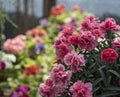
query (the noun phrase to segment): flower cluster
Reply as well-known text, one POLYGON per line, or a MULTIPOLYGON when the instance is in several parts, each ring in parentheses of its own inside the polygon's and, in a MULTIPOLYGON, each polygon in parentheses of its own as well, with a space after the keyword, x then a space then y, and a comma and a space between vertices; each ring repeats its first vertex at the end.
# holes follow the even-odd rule
POLYGON ((46 31, 43 29, 39 29, 33 28, 35 29, 29 30, 25 33, 29 36, 36 37, 37 36, 41 36, 39 37, 44 36, 46 35, 46 31))
POLYGON ((29 97, 27 93, 31 90, 30 89, 28 86, 18 86, 16 90, 11 93, 10 97, 29 97))
POLYGON ((12 39, 10 39, 6 40, 4 44, 3 45, 3 50, 10 52, 14 54, 19 53, 23 53, 26 46, 25 39, 26 38, 22 35, 18 35, 18 36, 12 39))
POLYGON ((40 67, 36 65, 32 65, 30 66, 25 68, 25 73, 27 76, 32 75, 36 76, 40 71, 40 67))
POLYGON ((115 20, 111 18, 107 18, 107 19, 101 23, 99 19, 94 17, 95 16, 89 16, 85 18, 81 24, 81 26, 78 33, 76 33, 76 29, 78 32, 78 28, 68 27, 62 30, 62 31, 59 37, 55 42, 54 45, 56 53, 57 59, 56 63, 60 63, 54 67, 50 75, 50 79, 49 78, 46 82, 45 84, 40 84, 39 88, 39 92, 42 96, 47 97, 91 97, 95 97, 99 96, 102 97, 105 95, 113 95, 117 96, 120 94, 118 90, 117 92, 116 89, 112 89, 111 86, 118 88, 119 84, 118 81, 120 77, 119 72, 119 65, 120 60, 118 59, 119 55, 119 47, 120 49, 119 39, 115 40, 115 35, 120 36, 116 33, 112 33, 120 30, 120 26, 116 24, 115 20), (111 91, 117 93, 115 94, 109 94, 111 91), (61 88, 65 93, 65 94, 60 92, 61 88), (48 80, 52 83, 47 84, 48 80), (112 73, 114 75, 109 75, 112 73), (53 90, 56 88, 56 91, 53 90), (101 41, 98 40, 101 39, 101 41))
POLYGON ((68 83, 69 83, 71 76, 72 72, 71 74, 71 71, 67 70, 69 71, 65 71, 65 69, 64 65, 60 64, 57 64, 53 69, 51 73, 49 80, 48 78, 45 84, 40 84, 39 88, 39 92, 40 92, 42 96, 49 97, 55 97, 57 93, 59 93, 61 90, 62 88, 63 90, 68 83))
POLYGON ((57 5, 55 8, 53 8, 50 13, 50 14, 56 16, 61 14, 65 12, 65 6, 62 4, 57 5))

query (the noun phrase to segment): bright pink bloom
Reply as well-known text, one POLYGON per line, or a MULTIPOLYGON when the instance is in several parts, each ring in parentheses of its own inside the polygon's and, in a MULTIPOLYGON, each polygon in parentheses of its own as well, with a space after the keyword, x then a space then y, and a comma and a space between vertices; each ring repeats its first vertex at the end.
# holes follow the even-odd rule
POLYGON ((50 79, 47 79, 45 85, 44 83, 40 84, 39 89, 38 90, 41 95, 41 96, 48 97, 55 97, 57 93, 57 89, 54 85, 52 79, 48 78, 50 79))
POLYGON ((57 64, 59 65, 56 65, 53 69, 51 73, 51 77, 53 81, 56 86, 62 88, 69 83, 70 79, 71 79, 71 75, 72 75, 71 71, 64 71, 64 66, 61 64, 57 64))
POLYGON ((82 70, 82 66, 86 65, 85 64, 85 62, 84 55, 80 54, 78 54, 75 52, 71 52, 69 53, 64 57, 64 61, 66 65, 70 66, 71 70, 74 72, 76 72, 82 70))
POLYGON ((101 53, 101 59, 106 62, 110 62, 109 63, 113 62, 117 59, 119 55, 118 54, 114 49, 108 48, 109 49, 104 49, 101 53))
POLYGON ((14 37, 16 38, 6 40, 4 44, 3 45, 3 50, 10 52, 15 54, 20 52, 20 53, 24 52, 25 47, 26 45, 25 41, 24 36, 18 35, 20 36, 14 37))
POLYGON ((93 50, 97 45, 97 40, 96 36, 93 35, 92 32, 88 31, 84 32, 83 32, 80 37, 79 41, 79 45, 80 49, 85 49, 89 51, 93 50))
POLYGON ((120 39, 116 40, 112 42, 112 47, 116 49, 120 49, 120 39))
POLYGON ((75 46, 79 44, 79 40, 80 36, 79 34, 73 34, 75 35, 70 35, 72 36, 68 37, 68 39, 67 39, 69 44, 71 44, 75 46))
POLYGON ((99 19, 94 17, 95 16, 88 16, 88 18, 87 16, 81 24, 81 30, 86 31, 92 30, 96 28, 98 28, 100 20, 99 19))
POLYGON ((54 46, 57 47, 61 44, 63 43, 67 44, 67 40, 66 37, 63 36, 59 37, 56 41, 55 39, 54 46))
POLYGON ((109 31, 116 32, 114 31, 119 31, 120 30, 120 26, 116 24, 116 21, 112 18, 106 18, 105 21, 100 24, 100 27, 103 32, 109 31))
POLYGON ((79 80, 80 81, 78 81, 73 84, 74 85, 70 87, 70 90, 72 93, 73 94, 72 97, 93 97, 92 94, 92 84, 90 83, 83 83, 83 82, 79 80))
POLYGON ((0 70, 5 70, 6 68, 6 63, 4 61, 0 61, 0 70))
POLYGON ((56 47, 56 54, 59 60, 60 58, 62 60, 67 53, 71 51, 70 47, 67 45, 63 43, 62 43, 56 47))
POLYGON ((75 27, 69 27, 65 29, 62 31, 61 37, 62 36, 63 36, 67 38, 68 37, 73 34, 74 28, 75 27))
POLYGON ((98 38, 104 38, 104 33, 99 29, 94 29, 93 31, 92 29, 92 34, 96 36, 98 38))
POLYGON ((30 92, 30 87, 28 86, 18 86, 18 88, 11 93, 10 97, 29 97, 28 94, 29 90, 30 92))

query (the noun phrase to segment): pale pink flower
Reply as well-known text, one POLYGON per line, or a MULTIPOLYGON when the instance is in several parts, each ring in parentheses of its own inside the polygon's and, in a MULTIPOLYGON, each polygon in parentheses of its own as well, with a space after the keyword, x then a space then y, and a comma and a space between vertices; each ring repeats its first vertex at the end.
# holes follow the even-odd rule
POLYGON ((66 65, 70 66, 70 69, 73 71, 71 72, 76 72, 82 70, 82 68, 85 64, 85 62, 84 55, 82 54, 78 54, 75 52, 71 52, 69 53, 64 57, 64 61, 66 65))
POLYGON ((62 88, 68 84, 71 78, 72 72, 70 71, 64 71, 64 66, 61 64, 57 64, 59 65, 56 65, 53 69, 51 73, 51 77, 54 83, 57 87, 62 88))
POLYGON ((70 47, 67 45, 63 43, 62 43, 56 47, 56 52, 57 58, 62 60, 67 53, 71 51, 70 47))
POLYGON ((39 84, 41 85, 39 86, 38 90, 41 95, 41 96, 48 97, 55 97, 57 93, 57 89, 58 91, 57 87, 54 86, 52 79, 50 79, 50 78, 46 80, 46 83, 39 84))
POLYGON ((116 40, 112 42, 112 47, 116 49, 119 49, 120 51, 120 39, 116 40))
POLYGON ((81 30, 86 31, 92 30, 96 28, 98 28, 100 20, 99 19, 94 17, 95 16, 88 16, 88 18, 87 16, 81 24, 81 30))
POLYGON ((90 51, 94 49, 97 45, 98 44, 96 36, 95 36, 91 33, 93 32, 88 31, 84 32, 80 35, 79 44, 80 49, 84 49, 90 51))
POLYGON ((71 93, 73 94, 72 97, 93 97, 92 94, 92 84, 90 83, 83 83, 83 82, 79 80, 80 81, 75 82, 70 88, 71 93))
POLYGON ((25 52, 24 51, 26 45, 25 41, 25 37, 22 35, 18 35, 18 36, 12 39, 9 39, 4 42, 3 46, 3 50, 16 54, 17 53, 25 52))
POLYGON ((116 32, 114 31, 119 31, 120 30, 120 26, 116 24, 116 21, 112 18, 106 18, 105 21, 100 24, 100 27, 103 32, 109 31, 116 32))

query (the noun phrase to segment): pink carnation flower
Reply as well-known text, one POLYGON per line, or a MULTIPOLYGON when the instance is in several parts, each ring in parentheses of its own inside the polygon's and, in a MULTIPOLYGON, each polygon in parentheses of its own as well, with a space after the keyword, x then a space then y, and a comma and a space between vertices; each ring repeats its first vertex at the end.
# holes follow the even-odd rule
POLYGON ((99 29, 94 29, 93 31, 92 29, 92 34, 96 36, 98 38, 104 38, 104 33, 99 29))
POLYGON ((79 55, 75 52, 71 52, 69 53, 64 57, 64 61, 66 65, 70 66, 70 67, 73 72, 76 72, 82 70, 82 66, 86 65, 85 64, 84 55, 80 54, 79 55))
POLYGON ((108 31, 113 31, 111 32, 119 31, 120 30, 120 26, 116 24, 116 21, 112 18, 106 18, 105 21, 100 24, 100 27, 103 32, 108 31))
POLYGON ((63 43, 62 43, 56 47, 56 54, 59 60, 60 58, 62 60, 67 53, 71 51, 70 47, 67 45, 63 43))
POLYGON ((56 41, 55 39, 54 46, 57 47, 61 44, 63 43, 67 44, 67 40, 66 37, 63 36, 59 37, 56 41))
POLYGON ((61 36, 67 37, 73 34, 74 28, 75 27, 69 27, 65 29, 62 31, 62 32, 61 36))
POLYGON ((85 49, 89 51, 93 50, 97 45, 97 40, 96 36, 93 35, 92 32, 88 31, 84 32, 83 32, 80 37, 79 41, 79 45, 80 49, 85 49))
POLYGON ((53 81, 56 86, 62 88, 69 83, 70 79, 71 79, 71 75, 72 75, 71 71, 64 71, 64 66, 61 64, 57 64, 59 65, 56 65, 53 69, 51 73, 51 77, 53 81))
POLYGON ((81 30, 86 31, 92 30, 93 29, 98 28, 100 20, 99 19, 94 17, 95 16, 88 16, 88 18, 87 16, 81 24, 81 30))
POLYGON ((101 53, 101 59, 106 62, 110 62, 109 63, 113 62, 117 59, 119 55, 118 54, 114 49, 108 48, 109 49, 104 49, 101 53))
POLYGON ((21 35, 20 35, 16 37, 15 38, 6 40, 4 44, 3 45, 3 50, 10 52, 15 54, 20 52, 24 52, 24 51, 26 44, 24 40, 24 37, 21 35))
POLYGON ((72 93, 73 94, 72 97, 92 97, 92 84, 90 83, 83 83, 83 82, 79 80, 80 81, 78 81, 73 84, 74 85, 70 87, 70 90, 72 93))
POLYGON ((116 40, 112 42, 112 47, 116 49, 120 49, 120 39, 116 40))
POLYGON ((45 85, 44 83, 40 84, 39 88, 38 89, 39 92, 42 96, 47 97, 55 97, 57 93, 57 89, 54 85, 52 79, 48 78, 50 79, 47 79, 45 85))
POLYGON ((70 35, 72 36, 68 37, 68 39, 67 39, 69 44, 71 44, 75 46, 79 44, 79 40, 80 36, 79 34, 73 34, 75 35, 70 35))

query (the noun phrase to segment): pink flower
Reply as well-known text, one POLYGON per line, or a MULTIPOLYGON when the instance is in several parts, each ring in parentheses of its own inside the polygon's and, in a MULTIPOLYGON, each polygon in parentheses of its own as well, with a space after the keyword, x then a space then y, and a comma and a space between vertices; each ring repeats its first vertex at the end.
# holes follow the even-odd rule
POLYGON ((5 70, 6 68, 6 63, 4 61, 0 61, 0 70, 5 70))
POLYGON ((62 60, 67 53, 71 51, 70 47, 67 45, 63 43, 62 43, 56 47, 56 54, 59 60, 60 58, 62 60))
POLYGON ((63 43, 67 44, 67 40, 66 37, 63 36, 59 37, 56 41, 55 39, 54 46, 57 47, 61 44, 63 43))
POLYGON ((81 24, 81 30, 86 31, 92 30, 93 29, 98 28, 98 27, 100 20, 99 19, 94 17, 95 16, 88 16, 88 18, 87 16, 81 24))
POLYGON ((54 85, 52 79, 48 78, 50 79, 47 79, 45 85, 44 83, 40 84, 39 89, 38 90, 41 95, 41 96, 48 97, 55 97, 57 93, 57 89, 54 85))
POLYGON ((112 47, 118 49, 120 49, 120 39, 116 40, 112 42, 112 47))
POLYGON ((93 35, 92 32, 88 31, 84 32, 83 32, 80 37, 79 41, 79 45, 80 49, 85 49, 89 51, 93 50, 97 45, 97 40, 96 36, 93 35))
POLYGON ((83 83, 83 82, 79 80, 80 81, 78 81, 73 84, 74 85, 70 87, 70 90, 72 93, 73 94, 72 97, 92 97, 92 84, 90 83, 83 83))
POLYGON ((104 33, 99 29, 94 29, 93 31, 92 29, 92 34, 96 36, 98 38, 104 38, 104 33))
POLYGON ((28 94, 29 90, 30 92, 30 87, 28 86, 18 86, 18 88, 11 93, 10 97, 29 97, 28 94))
POLYGON ((118 57, 119 56, 115 50, 110 48, 106 49, 104 49, 101 53, 101 58, 103 61, 107 62, 111 63, 109 62, 114 62, 118 57))
POLYGON ((100 24, 100 27, 103 32, 109 31, 116 32, 114 31, 119 31, 120 30, 120 26, 116 24, 116 21, 112 18, 106 18, 105 21, 100 24))
POLYGON ((76 72, 82 70, 82 66, 86 65, 85 64, 84 55, 80 54, 79 55, 75 52, 71 52, 69 53, 64 57, 64 61, 66 65, 70 66, 70 67, 73 72, 76 72))
POLYGON ((63 28, 61 36, 63 36, 67 38, 69 36, 73 34, 74 28, 75 27, 69 27, 64 29, 63 28))
POLYGON ((69 83, 70 79, 71 79, 71 75, 72 75, 71 71, 64 71, 64 66, 61 64, 57 64, 59 65, 56 65, 53 69, 51 73, 51 77, 53 81, 56 86, 62 88, 69 83))
POLYGON ((74 45, 75 46, 79 44, 79 40, 80 36, 79 34, 73 34, 75 35, 70 35, 72 36, 68 37, 68 43, 74 45))
POLYGON ((3 50, 16 54, 16 53, 20 53, 24 52, 24 51, 26 44, 24 38, 24 36, 20 35, 18 35, 18 36, 12 39, 10 39, 6 40, 4 44, 3 45, 3 50))

